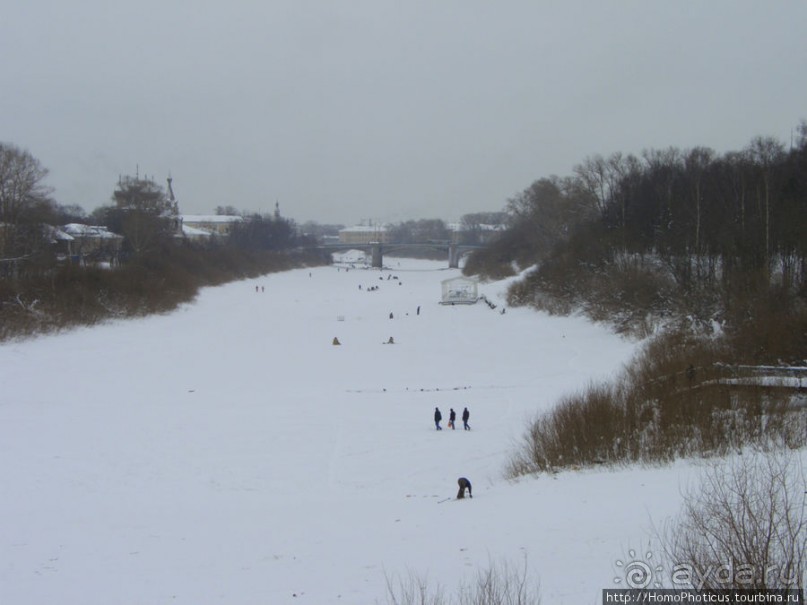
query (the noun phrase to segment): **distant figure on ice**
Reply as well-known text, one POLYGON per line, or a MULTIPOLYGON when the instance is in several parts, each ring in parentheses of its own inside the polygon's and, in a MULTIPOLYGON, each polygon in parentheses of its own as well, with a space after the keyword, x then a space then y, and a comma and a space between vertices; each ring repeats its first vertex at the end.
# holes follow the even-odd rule
POLYGON ((452 430, 455 429, 456 412, 451 408, 450 407, 450 412, 448 425, 452 430))
POLYGON ((337 337, 334 337, 332 343, 334 346, 338 345, 342 345, 337 337))
POLYGON ((383 344, 395 344, 392 336, 390 336, 388 340, 383 344))
POLYGON ((696 375, 696 371, 694 365, 690 364, 686 370, 685 373, 690 389, 692 386, 696 375))
POLYGON ((421 307, 419 306, 418 305, 416 314, 419 316, 420 314, 421 307))
POLYGON ((440 423, 442 419, 442 416, 440 411, 438 407, 435 407, 434 416, 434 420, 436 428, 437 431, 442 430, 440 423))
POLYGON ((457 495, 457 499, 463 499, 465 496, 465 491, 467 488, 468 492, 469 498, 472 498, 472 487, 471 483, 468 479, 464 477, 460 477, 458 480, 459 490, 457 495))
POLYGON ((465 407, 462 416, 462 418, 464 426, 464 430, 470 430, 470 426, 469 426, 468 422, 470 415, 469 411, 468 411, 467 407, 465 407))
POLYGON ((394 317, 392 312, 390 312, 389 317, 389 319, 393 319, 393 317, 394 317))

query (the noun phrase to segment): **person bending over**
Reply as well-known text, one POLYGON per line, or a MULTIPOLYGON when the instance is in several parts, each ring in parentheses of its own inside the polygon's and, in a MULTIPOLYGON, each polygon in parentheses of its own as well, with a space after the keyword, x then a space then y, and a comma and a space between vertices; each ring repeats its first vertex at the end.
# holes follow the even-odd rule
POLYGON ((472 498, 472 486, 470 481, 466 477, 462 477, 458 479, 459 490, 457 495, 457 499, 463 499, 465 496, 465 491, 467 488, 469 498, 472 498))

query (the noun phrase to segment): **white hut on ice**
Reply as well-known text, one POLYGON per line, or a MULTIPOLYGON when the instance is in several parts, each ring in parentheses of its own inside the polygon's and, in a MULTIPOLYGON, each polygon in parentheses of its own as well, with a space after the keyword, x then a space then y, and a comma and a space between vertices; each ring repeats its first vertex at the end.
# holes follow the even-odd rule
POLYGON ((442 291, 442 297, 441 304, 473 304, 477 302, 478 298, 478 282, 474 279, 462 276, 452 278, 441 281, 442 291))

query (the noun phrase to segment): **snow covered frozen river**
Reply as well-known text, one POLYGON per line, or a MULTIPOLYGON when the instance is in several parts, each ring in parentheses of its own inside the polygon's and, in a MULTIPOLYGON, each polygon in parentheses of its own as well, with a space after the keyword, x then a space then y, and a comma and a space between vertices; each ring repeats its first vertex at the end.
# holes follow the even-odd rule
POLYGON ((459 274, 438 262, 388 258, 390 271, 328 267, 292 271, 204 290, 195 302, 173 313, 0 345, 0 603, 100 605, 182 604, 385 603, 386 579, 416 574, 452 592, 462 579, 499 560, 526 567, 540 583, 544 603, 598 604, 601 589, 614 586, 614 562, 644 548, 648 526, 677 511, 684 464, 669 468, 586 471, 507 482, 503 468, 533 416, 563 395, 614 374, 631 357, 637 346, 584 319, 551 317, 523 308, 500 313, 506 282, 481 284, 480 292, 498 306, 440 306, 440 281, 459 274), (432 416, 435 405, 441 408, 444 428, 450 410, 470 409, 472 431, 435 431, 432 416), (454 501, 459 475, 472 479, 474 499, 454 501))

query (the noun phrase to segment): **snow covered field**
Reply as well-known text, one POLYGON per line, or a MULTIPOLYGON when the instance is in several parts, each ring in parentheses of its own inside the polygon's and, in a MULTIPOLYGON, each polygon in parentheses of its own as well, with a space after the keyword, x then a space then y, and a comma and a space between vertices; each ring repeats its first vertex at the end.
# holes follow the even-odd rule
MULTIPOLYGON (((495 562, 526 566, 539 581, 544 604, 598 604, 601 589, 614 586, 615 563, 646 547, 648 528, 677 512, 690 464, 666 468, 580 471, 507 482, 503 468, 533 415, 563 395, 615 373, 631 356, 636 346, 583 319, 550 317, 530 310, 438 305, 441 280, 459 274, 442 263, 389 258, 390 270, 323 268, 298 270, 204 290, 195 302, 170 315, 114 323, 0 347, 0 604, 184 604, 385 603, 385 579, 418 575, 453 592, 460 581, 495 562), (436 405, 448 419, 449 408, 470 410, 472 431, 435 431, 432 416, 436 405), (454 500, 459 475, 473 481, 474 499, 454 500)), ((481 284, 480 293, 501 304, 506 282, 481 284)))

